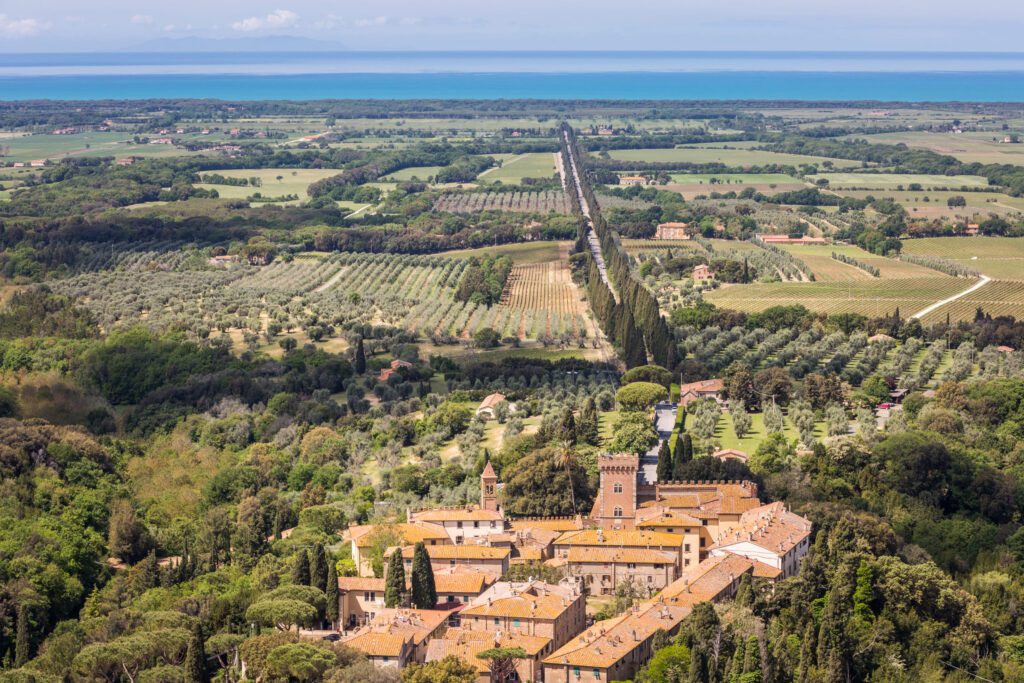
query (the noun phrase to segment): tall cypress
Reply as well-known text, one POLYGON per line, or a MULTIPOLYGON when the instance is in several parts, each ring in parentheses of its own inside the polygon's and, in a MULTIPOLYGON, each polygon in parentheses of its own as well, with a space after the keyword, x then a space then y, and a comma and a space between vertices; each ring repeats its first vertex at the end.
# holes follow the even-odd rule
POLYGON ((316 543, 313 548, 310 564, 310 585, 326 592, 327 576, 327 560, 324 548, 321 543, 316 543))
POLYGON ((184 683, 208 683, 209 677, 205 652, 205 639, 201 625, 197 623, 191 634, 188 645, 184 665, 184 683))
POLYGON ((594 398, 589 395, 584 402, 576 428, 577 442, 592 445, 598 445, 599 439, 599 416, 594 398))
POLYGON ((295 563, 293 567, 293 583, 300 585, 310 585, 311 580, 310 573, 310 566, 308 554, 305 549, 300 549, 295 558, 295 563))
POLYGON ((415 547, 412 566, 411 585, 411 599, 414 606, 419 609, 433 609, 437 603, 437 595, 434 575, 429 556, 423 542, 418 542, 415 547))
POLYGON ((362 337, 359 337, 357 341, 354 361, 356 374, 361 375, 365 373, 367 366, 364 345, 362 337))
POLYGON ((682 433, 677 438, 677 444, 674 455, 673 464, 672 479, 677 480, 682 480, 683 476, 683 467, 693 458, 693 452, 692 439, 689 433, 682 433))
POLYGON ((564 408, 560 421, 559 428, 559 433, 557 437, 559 441, 567 441, 572 444, 577 443, 577 426, 573 412, 569 406, 564 408))
POLYGON ((327 599, 326 614, 331 623, 332 628, 337 628, 340 614, 339 601, 339 588, 336 567, 334 561, 328 561, 327 581, 325 593, 327 599))
POLYGON ((658 455, 657 472, 657 482, 665 482, 671 480, 673 469, 673 463, 668 440, 664 440, 661 444, 658 455))
POLYGON ((25 605, 19 605, 16 614, 16 637, 14 666, 17 668, 22 666, 28 662, 30 658, 30 647, 29 634, 28 613, 25 605))
POLYGON ((384 597, 385 603, 385 607, 391 608, 398 607, 404 602, 404 598, 406 587, 405 573, 402 553, 400 548, 396 548, 392 554, 388 562, 384 597))

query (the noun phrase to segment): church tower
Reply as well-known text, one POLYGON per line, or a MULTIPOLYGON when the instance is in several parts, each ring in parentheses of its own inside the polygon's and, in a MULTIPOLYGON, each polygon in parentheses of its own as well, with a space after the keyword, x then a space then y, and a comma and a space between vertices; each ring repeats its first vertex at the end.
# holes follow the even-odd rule
POLYGON ((498 509, 497 487, 498 479, 491 464, 488 460, 481 474, 481 497, 480 506, 482 510, 497 511, 498 509))

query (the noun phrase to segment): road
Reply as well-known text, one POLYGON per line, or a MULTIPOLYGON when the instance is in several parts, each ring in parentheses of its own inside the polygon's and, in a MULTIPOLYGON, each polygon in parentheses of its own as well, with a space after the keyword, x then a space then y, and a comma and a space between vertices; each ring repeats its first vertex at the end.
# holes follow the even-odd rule
POLYGON ((919 311, 910 317, 920 319, 941 307, 945 305, 961 298, 979 289, 989 283, 992 279, 986 275, 982 275, 980 280, 970 287, 952 296, 930 305, 919 311))
POLYGON ((640 475, 643 483, 652 484, 657 483, 657 470, 658 454, 662 443, 669 439, 675 426, 677 415, 677 405, 672 403, 660 403, 655 406, 654 425, 659 437, 658 443, 640 459, 640 475))
POLYGON ((573 153, 567 130, 562 132, 565 139, 570 162, 569 167, 572 183, 578 197, 581 209, 587 223, 587 239, 602 280, 609 288, 618 304, 619 298, 607 275, 607 268, 602 254, 599 240, 593 227, 590 208, 582 189, 578 167, 578 162, 573 153))

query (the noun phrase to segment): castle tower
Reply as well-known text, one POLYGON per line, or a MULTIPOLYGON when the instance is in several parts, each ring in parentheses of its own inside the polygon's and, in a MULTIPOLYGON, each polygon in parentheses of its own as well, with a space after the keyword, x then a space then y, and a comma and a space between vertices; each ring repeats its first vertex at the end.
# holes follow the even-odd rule
POLYGON ((598 522, 602 528, 633 529, 637 505, 637 478, 639 467, 639 457, 634 454, 610 454, 599 457, 600 485, 600 498, 597 511, 598 522))
POLYGON ((481 474, 481 497, 480 506, 482 510, 494 511, 498 511, 497 485, 498 479, 491 464, 488 460, 481 474))

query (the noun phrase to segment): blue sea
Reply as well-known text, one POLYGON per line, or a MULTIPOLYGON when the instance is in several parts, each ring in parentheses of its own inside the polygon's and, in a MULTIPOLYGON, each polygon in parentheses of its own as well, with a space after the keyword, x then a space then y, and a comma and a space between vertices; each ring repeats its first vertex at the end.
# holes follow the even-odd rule
POLYGON ((177 52, 159 53, 100 53, 0 54, 0 100, 76 100, 178 98, 206 98, 228 100, 289 100, 367 98, 392 99, 601 99, 911 101, 1024 102, 1024 53, 629 52, 177 52))

